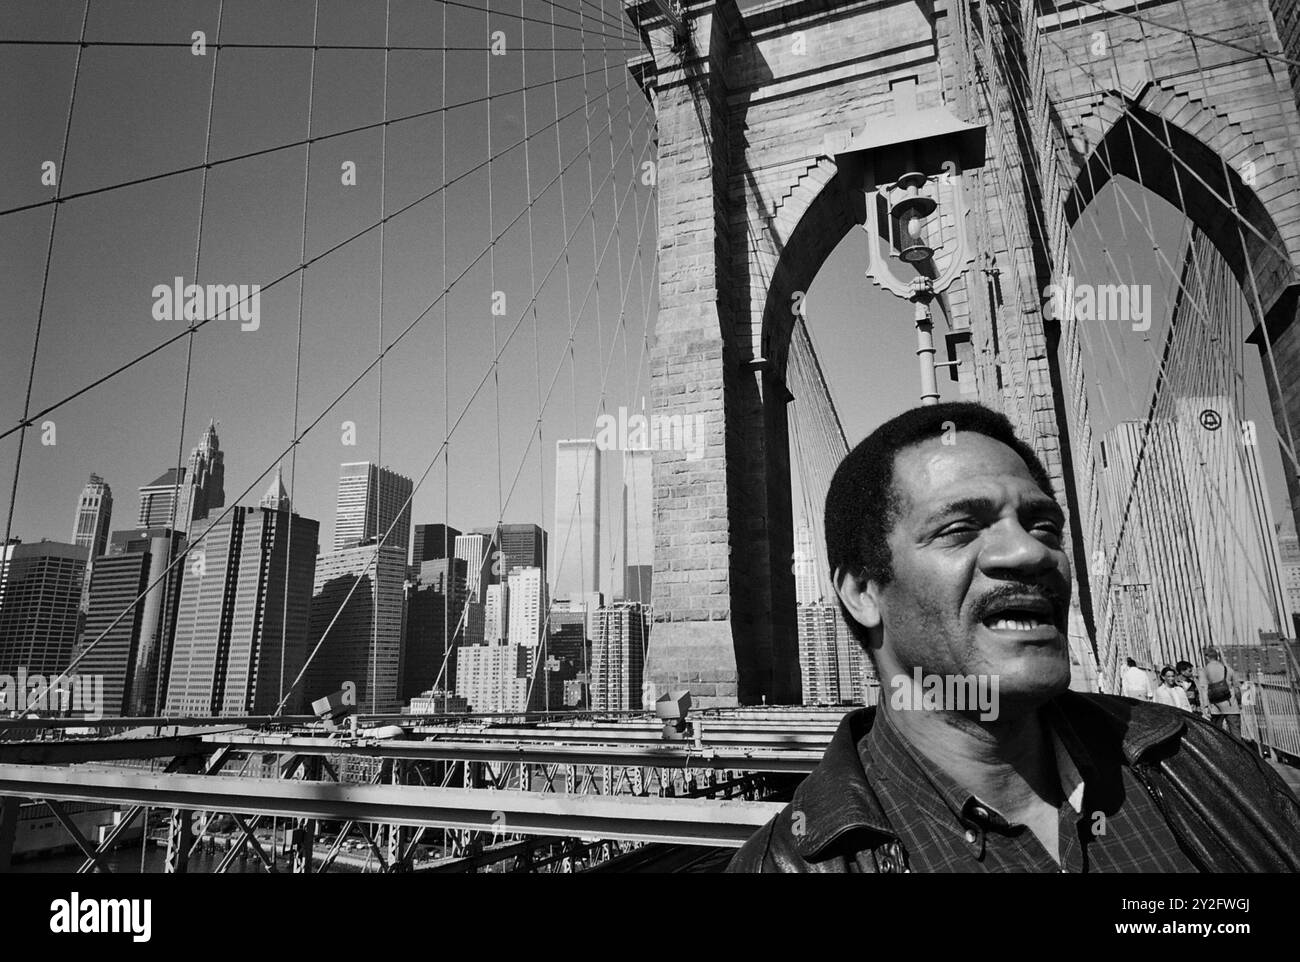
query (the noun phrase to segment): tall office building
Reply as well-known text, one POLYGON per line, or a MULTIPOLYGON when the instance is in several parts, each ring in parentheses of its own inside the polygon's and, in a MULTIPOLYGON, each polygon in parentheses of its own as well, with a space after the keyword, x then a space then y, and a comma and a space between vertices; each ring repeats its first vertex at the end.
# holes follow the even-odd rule
POLYGON ((214 422, 210 422, 199 443, 192 451, 187 466, 178 469, 170 468, 157 478, 139 489, 140 503, 136 526, 143 528, 173 527, 183 534, 191 533, 192 521, 206 518, 211 511, 224 506, 224 455, 220 448, 214 422))
POLYGON ((875 675, 866 652, 853 636, 837 604, 817 601, 799 604, 797 610, 799 649, 804 705, 826 705, 874 703, 867 693, 875 684, 875 675))
POLYGON ((547 597, 541 569, 537 567, 516 568, 508 577, 508 600, 509 606, 508 637, 512 643, 535 647, 540 646, 547 607, 547 597))
MULTIPOLYGON (((283 692, 291 695, 284 708, 291 713, 303 708, 301 687, 290 693, 289 687, 304 663, 307 651, 307 621, 318 548, 319 523, 284 510, 238 506, 223 518, 197 525, 193 535, 204 540, 185 558, 165 703, 167 714, 228 715, 270 714, 278 707, 283 692)), ((268 495, 278 498, 274 483, 268 495)))
POLYGON ((591 702, 594 710, 637 710, 642 708, 644 663, 649 636, 649 621, 647 608, 639 603, 623 602, 599 608, 592 648, 591 702))
POLYGON ((483 599, 483 585, 491 583, 493 566, 490 552, 491 536, 480 533, 458 535, 455 541, 455 557, 466 562, 468 596, 472 603, 481 603, 483 599))
POLYGON ((337 501, 336 522, 333 545, 336 551, 373 542, 388 533, 383 544, 400 548, 405 560, 410 544, 412 480, 368 461, 341 464, 337 501))
POLYGON ((413 548, 411 563, 413 567, 417 567, 424 562, 441 559, 454 555, 455 539, 463 533, 449 525, 439 524, 418 524, 414 525, 413 548))
POLYGON ((92 473, 80 496, 75 519, 72 543, 86 547, 89 553, 79 607, 83 613, 87 610, 94 562, 97 557, 105 553, 111 520, 113 500, 110 486, 99 476, 92 473))
POLYGON ((570 598, 600 591, 601 501, 601 453, 594 440, 557 440, 554 540, 551 546, 552 560, 548 576, 551 580, 556 598, 570 598))
POLYGON ((549 638, 547 643, 546 660, 551 663, 550 674, 551 687, 549 707, 553 710, 560 708, 588 708, 590 703, 589 693, 591 654, 585 610, 565 611, 552 609, 549 618, 549 638))
POLYGON ((654 544, 652 452, 644 449, 623 452, 623 528, 624 600, 646 604, 651 603, 654 544))
POLYGON ((402 676, 403 699, 412 699, 433 688, 446 692, 455 690, 458 646, 454 642, 456 630, 463 611, 466 595, 464 562, 452 557, 423 562, 415 579, 407 588, 407 614, 402 676))
POLYGON ((76 640, 84 576, 89 550, 80 545, 49 541, 27 544, 15 541, 0 548, 0 674, 17 675, 20 667, 30 674, 56 674, 69 666, 76 640))
POLYGON ((173 633, 182 572, 174 568, 175 578, 166 578, 166 569, 183 542, 180 535, 164 528, 142 531, 114 532, 107 554, 95 559, 81 649, 85 651, 75 671, 80 675, 101 675, 104 679, 104 715, 147 716, 157 714, 160 669, 164 676, 173 633))
POLYGON ((112 513, 113 500, 111 488, 100 476, 92 473, 79 499, 72 543, 87 547, 92 558, 105 553, 107 546, 112 513))
POLYGON ((527 523, 504 523, 494 528, 477 529, 477 533, 495 536, 494 545, 500 553, 499 576, 504 579, 517 568, 526 567, 542 568, 545 563, 548 540, 547 533, 539 525, 527 523))
POLYGON ((340 689, 346 681, 355 684, 359 711, 396 712, 402 706, 403 608, 407 548, 393 544, 377 548, 373 544, 324 552, 317 558, 311 610, 308 652, 324 639, 309 672, 308 701, 340 689))

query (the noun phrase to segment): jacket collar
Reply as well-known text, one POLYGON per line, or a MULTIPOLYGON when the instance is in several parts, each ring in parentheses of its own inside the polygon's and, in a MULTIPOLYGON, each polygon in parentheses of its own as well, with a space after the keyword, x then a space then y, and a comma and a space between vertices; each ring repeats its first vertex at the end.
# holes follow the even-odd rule
MULTIPOLYGON (((790 805, 792 816, 804 831, 796 834, 795 843, 800 856, 813 862, 824 856, 828 848, 850 832, 865 831, 877 836, 876 843, 898 839, 866 777, 857 745, 875 723, 876 709, 872 707, 851 711, 841 721, 820 763, 795 791, 790 805)), ((1167 711, 1130 698, 1066 691, 1048 704, 1077 730, 1094 731, 1099 738, 1119 746, 1127 763, 1132 765, 1153 748, 1180 736, 1186 727, 1177 710, 1167 711)))

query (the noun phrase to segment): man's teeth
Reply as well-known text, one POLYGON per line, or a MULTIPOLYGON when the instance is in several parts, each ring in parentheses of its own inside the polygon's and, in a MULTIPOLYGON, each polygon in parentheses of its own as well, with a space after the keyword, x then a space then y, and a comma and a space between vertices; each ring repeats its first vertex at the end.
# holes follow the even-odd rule
POLYGON ((989 626, 994 630, 1012 630, 1027 631, 1046 626, 1046 622, 1037 619, 1025 620, 1005 618, 1000 618, 991 622, 989 626))

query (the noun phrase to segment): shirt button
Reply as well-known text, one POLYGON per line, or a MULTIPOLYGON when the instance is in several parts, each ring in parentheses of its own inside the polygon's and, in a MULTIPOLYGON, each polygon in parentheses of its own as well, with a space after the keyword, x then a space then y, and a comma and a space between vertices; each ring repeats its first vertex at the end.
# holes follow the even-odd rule
POLYGON ((983 819, 989 816, 988 810, 978 806, 973 809, 973 814, 977 817, 983 819))
POLYGON ((965 838, 968 843, 975 844, 977 837, 974 831, 970 831, 968 830, 965 834, 965 838))

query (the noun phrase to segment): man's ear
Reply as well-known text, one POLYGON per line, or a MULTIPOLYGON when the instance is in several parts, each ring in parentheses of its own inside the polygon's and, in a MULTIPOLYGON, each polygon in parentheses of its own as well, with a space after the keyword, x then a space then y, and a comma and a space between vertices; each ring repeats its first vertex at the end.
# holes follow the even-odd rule
POLYGON ((879 587, 876 582, 867 580, 859 575, 842 568, 835 572, 835 584, 837 593, 853 618, 867 629, 879 628, 882 621, 879 587))

